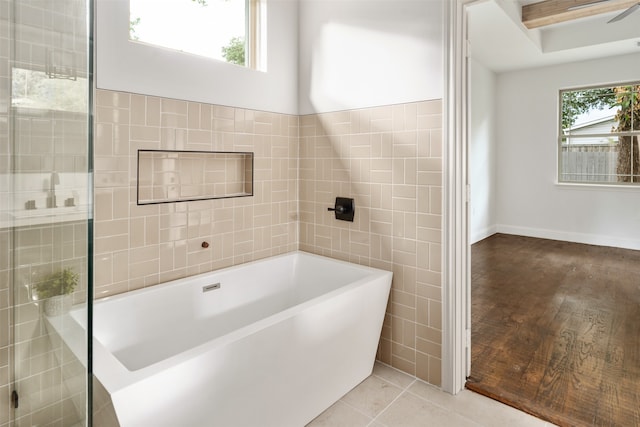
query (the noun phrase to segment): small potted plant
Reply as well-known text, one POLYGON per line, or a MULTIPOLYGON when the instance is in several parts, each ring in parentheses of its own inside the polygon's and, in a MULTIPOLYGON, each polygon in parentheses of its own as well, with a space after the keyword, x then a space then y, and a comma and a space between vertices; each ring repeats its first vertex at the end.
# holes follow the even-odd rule
POLYGON ((56 316, 68 311, 71 307, 72 303, 72 298, 71 294, 74 290, 78 283, 79 275, 70 268, 65 268, 44 276, 42 281, 38 282, 35 287, 39 300, 44 300, 44 311, 47 316, 56 316))

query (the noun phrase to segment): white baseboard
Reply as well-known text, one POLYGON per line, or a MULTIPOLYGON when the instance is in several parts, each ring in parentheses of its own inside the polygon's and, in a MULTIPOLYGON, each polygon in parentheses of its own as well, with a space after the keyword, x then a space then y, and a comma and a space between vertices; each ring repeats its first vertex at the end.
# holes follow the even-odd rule
POLYGON ((497 226, 496 225, 492 225, 492 226, 487 227, 480 230, 476 230, 471 234, 470 239, 470 243, 473 244, 482 240, 498 232, 497 230, 497 226))
POLYGON ((640 242, 636 239, 629 239, 617 237, 602 235, 572 232, 524 227, 498 224, 495 232, 523 236, 565 241, 602 246, 616 247, 628 249, 640 250, 640 242))

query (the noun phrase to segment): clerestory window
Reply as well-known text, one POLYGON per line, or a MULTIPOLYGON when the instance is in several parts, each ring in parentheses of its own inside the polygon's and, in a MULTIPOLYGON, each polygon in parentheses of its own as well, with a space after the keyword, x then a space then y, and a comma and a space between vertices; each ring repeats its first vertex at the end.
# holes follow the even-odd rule
POLYGON ((603 86, 560 91, 559 150, 559 182, 572 183, 625 184, 640 184, 640 153, 638 145, 640 134, 640 81, 603 86))
POLYGON ((129 0, 129 40, 144 43, 215 59, 259 70, 265 71, 266 60, 266 44, 264 38, 266 34, 265 0, 129 0))

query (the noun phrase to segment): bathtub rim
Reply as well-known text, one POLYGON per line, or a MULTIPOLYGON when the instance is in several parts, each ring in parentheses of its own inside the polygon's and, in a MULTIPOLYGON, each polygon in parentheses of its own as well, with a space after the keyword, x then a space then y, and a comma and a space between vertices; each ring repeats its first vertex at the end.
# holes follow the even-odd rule
MULTIPOLYGON (((93 350, 93 373, 100 381, 109 393, 113 394, 129 386, 179 364, 197 357, 217 347, 229 344, 246 335, 257 332, 292 316, 311 306, 321 303, 336 296, 367 284, 375 280, 387 280, 391 282, 392 272, 373 267, 366 266, 324 256, 300 250, 290 252, 191 276, 128 292, 99 299, 93 302, 97 305, 140 294, 156 291, 168 287, 179 286, 195 278, 224 273, 277 259, 302 256, 326 260, 352 268, 363 270, 369 273, 362 278, 285 309, 223 335, 139 369, 130 371, 94 336, 92 340, 93 350)), ((74 324, 81 329, 82 326, 70 312, 74 324)))

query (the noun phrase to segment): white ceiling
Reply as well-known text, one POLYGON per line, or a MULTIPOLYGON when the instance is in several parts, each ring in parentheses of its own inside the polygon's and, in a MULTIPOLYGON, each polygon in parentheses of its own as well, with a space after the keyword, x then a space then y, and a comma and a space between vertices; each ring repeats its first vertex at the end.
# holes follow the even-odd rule
POLYGON ((631 53, 640 53, 640 10, 633 13, 626 18, 615 23, 607 24, 607 21, 622 11, 614 12, 530 30, 521 23, 521 5, 538 2, 540 0, 487 0, 475 3, 467 7, 469 15, 469 37, 471 45, 471 56, 490 69, 501 72, 631 53))

